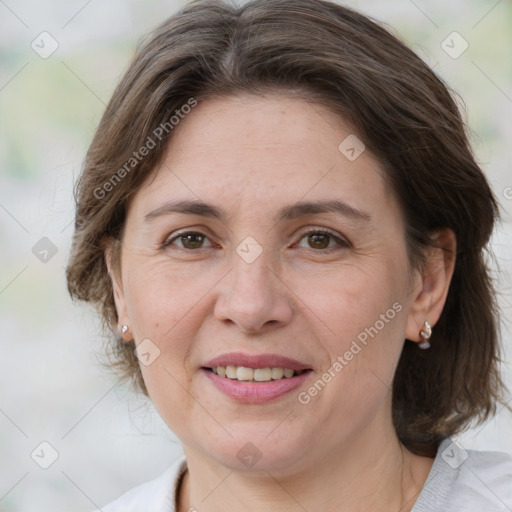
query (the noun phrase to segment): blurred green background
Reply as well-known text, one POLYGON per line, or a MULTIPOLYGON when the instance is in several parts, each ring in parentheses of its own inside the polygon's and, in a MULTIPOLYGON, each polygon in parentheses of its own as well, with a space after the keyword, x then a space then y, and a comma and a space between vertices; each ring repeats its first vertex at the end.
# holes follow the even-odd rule
MULTIPOLYGON (((135 396, 99 367, 96 357, 103 344, 97 318, 88 308, 72 304, 67 294, 64 273, 72 235, 73 205, 72 188, 87 148, 108 99, 133 54, 138 39, 187 2, 151 0, 28 1, 0 0, 0 318, 2 355, 0 359, 0 511, 40 512, 42 510, 84 512, 106 503, 134 485, 159 475, 181 452, 179 444, 149 404, 135 396), (46 457, 52 456, 44 441, 54 447, 56 461, 45 470, 37 462, 37 454, 46 449, 46 457)), ((355 0, 347 4, 385 22, 463 97, 474 150, 502 205, 504 220, 492 243, 501 270, 495 272, 505 319, 503 337, 506 361, 503 367, 508 383, 512 386, 511 282, 512 258, 512 3, 508 0, 495 1, 355 0), (453 58, 467 44, 467 50, 453 58)), ((466 447, 512 451, 512 416, 501 410, 495 420, 460 437, 460 442, 466 447)))

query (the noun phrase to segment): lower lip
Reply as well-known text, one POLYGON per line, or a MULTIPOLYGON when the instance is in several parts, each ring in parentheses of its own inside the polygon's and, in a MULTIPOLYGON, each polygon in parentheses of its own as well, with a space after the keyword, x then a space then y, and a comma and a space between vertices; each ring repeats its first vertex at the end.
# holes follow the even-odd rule
POLYGON ((209 370, 201 369, 201 370, 219 390, 231 398, 239 402, 256 404, 268 402, 276 399, 288 393, 302 385, 312 372, 306 371, 294 377, 265 382, 241 381, 230 379, 226 377, 221 377, 209 370))

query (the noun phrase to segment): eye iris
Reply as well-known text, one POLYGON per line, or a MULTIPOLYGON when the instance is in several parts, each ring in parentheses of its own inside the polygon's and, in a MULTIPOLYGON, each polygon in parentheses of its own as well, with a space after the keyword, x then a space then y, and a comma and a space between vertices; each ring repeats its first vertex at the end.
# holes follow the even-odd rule
POLYGON ((326 248, 327 248, 329 244, 329 235, 320 233, 313 233, 315 234, 310 234, 308 237, 309 242, 314 244, 315 248, 321 249, 326 248), (323 244, 321 240, 319 240, 323 238, 323 244))
POLYGON ((190 233, 190 234, 183 235, 180 237, 182 240, 183 244, 185 247, 194 249, 195 248, 200 248, 201 245, 203 241, 204 237, 203 235, 199 234, 190 233), (191 241, 191 245, 190 247, 190 243, 191 241))

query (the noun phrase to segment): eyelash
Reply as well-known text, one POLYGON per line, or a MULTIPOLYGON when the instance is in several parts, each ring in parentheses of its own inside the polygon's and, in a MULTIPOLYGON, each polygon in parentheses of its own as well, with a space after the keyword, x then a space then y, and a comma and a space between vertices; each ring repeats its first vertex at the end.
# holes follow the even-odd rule
MULTIPOLYGON (((300 234, 299 241, 308 235, 312 235, 316 234, 327 235, 337 243, 339 247, 332 247, 324 249, 310 249, 316 252, 330 253, 334 250, 351 247, 351 244, 345 239, 339 236, 333 232, 325 228, 315 228, 304 231, 300 234)), ((178 233, 170 238, 166 239, 162 245, 162 249, 165 249, 173 245, 174 241, 188 235, 197 235, 209 238, 205 234, 195 231, 185 231, 178 233)), ((178 247, 179 250, 190 252, 197 252, 205 248, 201 247, 197 249, 189 249, 178 247)))

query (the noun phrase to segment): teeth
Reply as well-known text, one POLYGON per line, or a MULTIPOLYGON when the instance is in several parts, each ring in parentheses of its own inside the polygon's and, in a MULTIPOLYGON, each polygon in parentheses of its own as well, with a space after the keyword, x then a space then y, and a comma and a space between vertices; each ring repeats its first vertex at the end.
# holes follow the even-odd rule
POLYGON ((263 382, 272 380, 272 369, 270 368, 264 368, 260 369, 255 369, 253 372, 254 375, 253 380, 263 382))
POLYGON ((294 371, 294 370, 286 368, 284 370, 284 376, 285 378, 289 378, 293 377, 294 371))
POLYGON ((272 368, 271 373, 271 377, 276 380, 281 379, 284 375, 284 369, 282 368, 272 368))
MULTIPOLYGON (((237 377, 237 368, 234 366, 226 366, 225 371, 226 369, 226 377, 232 379, 236 379, 237 377)), ((217 366, 217 372, 218 370, 219 366, 218 368, 217 366)))
POLYGON ((250 368, 242 367, 237 367, 236 375, 238 380, 241 381, 246 381, 253 380, 254 374, 254 370, 250 368))
POLYGON ((212 368, 212 371, 221 377, 226 377, 233 380, 244 381, 268 382, 272 380, 278 380, 284 378, 292 378, 296 373, 293 369, 276 367, 270 368, 271 367, 254 369, 241 366, 217 366, 216 368, 212 368))

